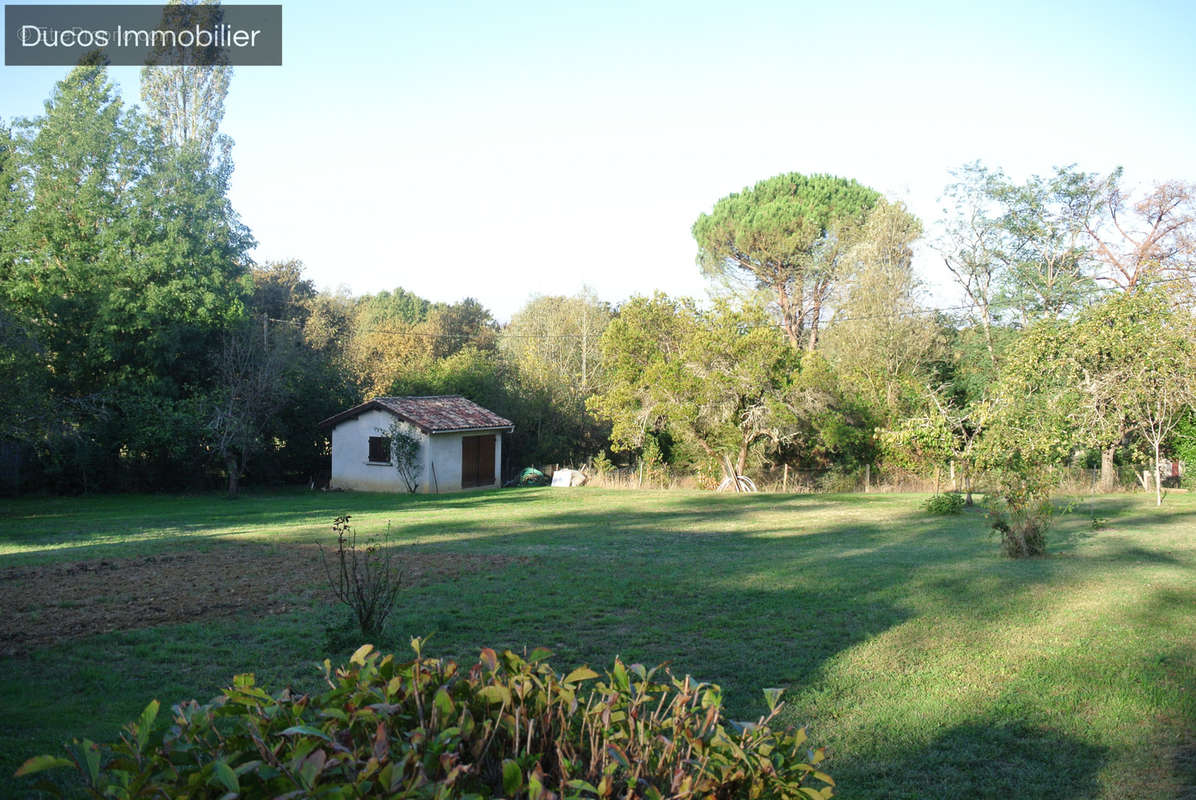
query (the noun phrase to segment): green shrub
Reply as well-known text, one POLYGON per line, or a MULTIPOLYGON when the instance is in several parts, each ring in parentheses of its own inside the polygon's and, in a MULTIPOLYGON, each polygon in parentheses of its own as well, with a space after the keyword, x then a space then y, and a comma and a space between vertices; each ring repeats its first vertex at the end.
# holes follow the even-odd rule
POLYGON ((1000 536, 1002 552, 1013 559, 1041 555, 1046 552, 1046 533, 1052 522, 1054 509, 1049 499, 1029 500, 1022 503, 1015 503, 1005 498, 992 498, 989 502, 989 515, 992 520, 992 529, 1000 536))
POLYGON ((1054 512, 1051 497, 1059 482, 1058 470, 1050 466, 1029 462, 1022 453, 1014 453, 1004 457, 1004 461, 989 469, 985 478, 994 491, 985 495, 993 530, 1000 535, 1002 552, 1013 559, 1039 555, 1046 553, 1046 535, 1051 525, 1054 512))
POLYGON ((414 639, 415 660, 402 663, 362 646, 342 669, 323 664, 329 691, 317 697, 283 692, 271 695, 244 674, 208 706, 191 701, 174 706, 171 725, 159 743, 150 733, 159 708, 156 700, 108 748, 76 740, 66 759, 40 755, 24 763, 18 777, 58 767, 75 767, 95 797, 346 798, 388 796, 446 799, 499 797, 550 800, 558 798, 830 798, 834 781, 816 769, 823 752, 804 750, 805 730, 775 731, 769 725, 780 709, 780 690, 764 690, 771 712, 752 725, 725 721, 719 687, 617 660, 604 679, 585 666, 561 677, 544 661, 548 653, 539 649, 526 658, 486 649, 467 671, 450 662, 421 656, 421 640, 414 639))
POLYGON ((592 468, 595 474, 603 479, 615 470, 615 466, 605 452, 599 452, 592 460, 592 468))
POLYGON ((835 469, 817 478, 816 485, 819 492, 834 494, 845 494, 857 491, 859 486, 859 477, 855 474, 835 469))
POLYGON ((929 513, 938 515, 957 514, 961 512, 965 505, 963 497, 957 493, 940 493, 930 497, 924 502, 923 507, 929 513))

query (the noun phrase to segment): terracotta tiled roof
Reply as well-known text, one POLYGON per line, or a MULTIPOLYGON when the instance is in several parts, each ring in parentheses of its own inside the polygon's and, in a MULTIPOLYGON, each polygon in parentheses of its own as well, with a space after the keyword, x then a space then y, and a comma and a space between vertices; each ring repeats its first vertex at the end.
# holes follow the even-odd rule
POLYGON ((503 429, 513 430, 513 423, 459 395, 436 396, 394 397, 378 397, 333 416, 320 423, 322 427, 332 426, 343 420, 357 416, 367 410, 375 408, 386 410, 417 427, 426 433, 437 433, 458 431, 503 429))

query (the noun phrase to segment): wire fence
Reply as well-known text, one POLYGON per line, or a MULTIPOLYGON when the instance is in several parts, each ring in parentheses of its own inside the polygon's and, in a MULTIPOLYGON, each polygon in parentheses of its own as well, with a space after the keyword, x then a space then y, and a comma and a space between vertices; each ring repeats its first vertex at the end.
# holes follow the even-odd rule
MULTIPOLYGON (((929 493, 970 491, 983 495, 991 485, 983 473, 971 476, 969 487, 961 470, 942 469, 938 475, 920 475, 901 470, 869 466, 852 471, 834 470, 800 470, 781 466, 747 472, 759 492, 817 494, 922 492, 929 493)), ((716 489, 723 476, 680 472, 671 468, 640 464, 596 472, 589 464, 578 467, 588 476, 587 485, 605 488, 630 489, 716 489)), ((1121 466, 1115 467, 1110 487, 1102 486, 1101 469, 1073 466, 1059 469, 1059 490, 1068 494, 1095 494, 1105 492, 1154 491, 1152 470, 1121 466)), ((1181 479, 1165 470, 1161 480, 1164 487, 1177 488, 1181 479)), ((548 475, 555 471, 557 464, 542 468, 548 475)))

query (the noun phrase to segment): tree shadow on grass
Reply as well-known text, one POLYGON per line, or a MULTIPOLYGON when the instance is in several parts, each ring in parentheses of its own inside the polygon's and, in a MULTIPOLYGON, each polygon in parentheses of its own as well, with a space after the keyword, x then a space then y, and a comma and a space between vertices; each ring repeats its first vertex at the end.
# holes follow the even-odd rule
POLYGON ((1083 499, 1078 503, 1074 513, 1090 516, 1098 520, 1102 529, 1112 529, 1130 531, 1173 523, 1182 520, 1189 520, 1196 524, 1196 506, 1187 498, 1177 499, 1159 506, 1154 505, 1153 498, 1142 496, 1132 497, 1115 495, 1083 499))
POLYGON ((459 659, 473 658, 482 645, 519 651, 541 646, 554 651, 553 665, 562 670, 585 662, 598 669, 609 667, 615 657, 651 666, 669 661, 674 673, 720 684, 724 688, 730 711, 745 719, 765 711, 761 690, 767 686, 803 685, 811 681, 829 658, 908 619, 908 612, 871 592, 828 598, 816 583, 774 591, 754 589, 732 590, 714 583, 703 583, 695 573, 653 576, 644 565, 624 565, 612 570, 554 570, 542 561, 531 569, 514 567, 489 576, 469 576, 458 582, 426 587, 397 610, 391 628, 398 633, 391 646, 401 648, 409 635, 431 634, 436 647, 459 659))
POLYGON ((1190 740, 1176 748, 1173 755, 1172 764, 1173 769, 1180 782, 1180 787, 1176 796, 1177 800, 1196 800, 1196 733, 1193 733, 1190 740))
POLYGON ((946 729, 925 746, 894 750, 872 760, 855 753, 832 761, 829 767, 837 782, 836 797, 876 800, 914 797, 971 799, 1024 797, 1040 800, 1075 800, 1099 796, 1101 790, 1097 778, 1107 756, 1107 749, 1048 728, 995 719, 978 719, 946 729), (917 794, 910 794, 909 786, 917 786, 917 794))

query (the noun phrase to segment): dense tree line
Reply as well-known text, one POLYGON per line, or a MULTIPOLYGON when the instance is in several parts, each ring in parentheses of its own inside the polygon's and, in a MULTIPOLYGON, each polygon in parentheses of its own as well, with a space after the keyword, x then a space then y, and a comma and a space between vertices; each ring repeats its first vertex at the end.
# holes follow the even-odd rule
POLYGON ((202 425, 195 424, 214 390, 208 356, 218 348, 222 334, 246 313, 245 302, 252 287, 247 267, 252 238, 226 200, 231 167, 227 146, 212 154, 201 141, 168 145, 155 118, 123 104, 102 67, 79 67, 56 86, 40 118, 18 121, 5 138, 6 206, 0 244, 0 308, 11 336, 21 342, 19 378, 31 391, 5 397, 22 424, 9 433, 35 451, 33 481, 55 488, 101 488, 159 481, 173 483, 187 479, 171 466, 196 458, 202 446, 202 425))
POLYGON ((974 164, 963 167, 945 193, 950 207, 934 245, 967 301, 963 307, 943 310, 927 306, 911 260, 923 225, 902 206, 849 179, 791 174, 770 178, 720 200, 693 225, 701 267, 722 299, 705 309, 677 297, 636 298, 622 307, 603 342, 610 381, 589 403, 597 417, 611 421, 614 450, 667 452, 666 460, 715 475, 782 465, 845 472, 873 462, 927 476, 952 467, 969 491, 978 473, 1009 502, 1012 515, 1028 514, 1059 480, 1057 466, 1100 464, 1104 485, 1111 488, 1115 461, 1159 474, 1162 457, 1190 453, 1196 368, 1192 312, 1196 219, 1195 190, 1173 181, 1134 194, 1117 170, 1101 177, 1067 167, 1017 183, 999 171, 974 164))
POLYGON ((980 472, 1037 498, 1042 488, 1026 482, 1063 463, 1099 463, 1109 482, 1116 462, 1156 468, 1163 456, 1193 452, 1193 281, 1196 204, 1192 188, 1172 181, 1135 193, 1116 170, 1102 177, 1067 167, 1020 183, 979 163, 963 167, 945 193, 950 209, 933 244, 967 301, 960 309, 932 309, 911 264, 925 227, 905 207, 850 179, 782 174, 721 199, 692 226, 699 262, 716 299, 707 303, 657 294, 610 306, 591 295, 533 298, 504 326, 476 298, 436 304, 401 288, 358 297, 315 289, 299 261, 257 264, 248 256, 254 241, 228 201, 232 143, 218 132, 230 73, 222 66, 203 74, 148 66, 141 79, 146 111, 123 102, 100 65, 75 69, 54 88, 43 115, 0 128, 0 362, 5 376, 0 444, 7 490, 77 491, 275 483, 316 481, 327 469, 327 438, 318 421, 371 395, 461 393, 515 421, 505 452, 507 475, 528 464, 644 459, 710 479, 786 466, 843 475, 876 463, 926 476, 954 465, 967 488, 980 472))
POLYGON ((463 393, 517 422, 506 452, 512 464, 586 460, 606 446, 608 430, 586 411, 584 399, 602 379, 601 339, 612 310, 590 296, 536 298, 503 330, 474 298, 450 304, 430 302, 402 289, 359 297, 317 291, 297 261, 256 265, 249 255, 254 240, 228 202, 232 142, 219 133, 229 68, 146 68, 141 76, 145 111, 124 103, 101 65, 78 67, 55 87, 42 115, 0 128, 0 179, 5 187, 0 215, 0 360, 5 379, 0 440, 6 490, 72 491, 197 488, 225 482, 233 492, 243 476, 258 484, 317 480, 328 468, 326 435, 317 422, 372 395, 410 393, 463 393))

